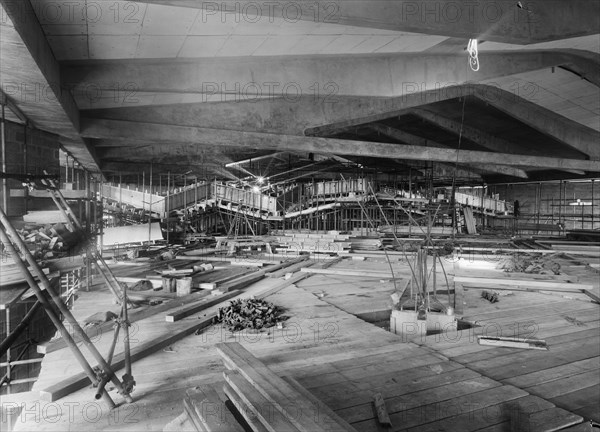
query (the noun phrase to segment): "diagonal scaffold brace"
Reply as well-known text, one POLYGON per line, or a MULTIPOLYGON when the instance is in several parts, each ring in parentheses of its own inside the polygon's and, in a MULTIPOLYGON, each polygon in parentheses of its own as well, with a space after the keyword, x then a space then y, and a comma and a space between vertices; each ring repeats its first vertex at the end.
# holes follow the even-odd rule
POLYGON ((55 204, 62 214, 66 221, 67 225, 72 232, 78 232, 85 236, 85 242, 86 258, 95 264, 100 274, 108 287, 112 292, 118 302, 121 303, 123 299, 122 287, 105 261, 90 237, 85 231, 81 223, 68 204, 66 200, 52 179, 44 179, 42 181, 55 204))
MULTIPOLYGON (((0 206, 0 239, 20 270, 54 325, 64 339, 92 383, 97 386, 101 380, 105 377, 113 383, 118 391, 124 398, 127 403, 133 402, 128 390, 117 377, 114 372, 96 348, 57 293, 17 232, 8 219, 3 209, 0 206), (98 368, 99 373, 92 368, 57 314, 62 314, 64 318, 72 327, 74 332, 80 339, 98 363, 98 368), (34 275, 40 281, 41 287, 34 279, 34 275), (49 294, 50 300, 44 294, 44 290, 49 294)), ((102 396, 111 409, 116 405, 106 390, 102 389, 102 396)))

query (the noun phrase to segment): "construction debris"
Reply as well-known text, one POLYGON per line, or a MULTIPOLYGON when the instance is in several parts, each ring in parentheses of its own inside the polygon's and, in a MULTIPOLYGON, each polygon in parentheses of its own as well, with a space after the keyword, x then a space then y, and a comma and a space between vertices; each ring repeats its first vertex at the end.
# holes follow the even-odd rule
POLYGON ((240 299, 231 301, 229 306, 219 309, 217 316, 213 319, 214 323, 222 323, 228 326, 230 331, 236 331, 246 329, 253 329, 258 330, 271 327, 277 325, 277 323, 287 318, 281 315, 283 311, 278 307, 271 303, 263 300, 249 298, 251 299, 240 299))
POLYGON ((568 322, 573 325, 580 326, 585 326, 587 325, 583 322, 573 317, 568 316, 564 316, 564 319, 568 322))
POLYGON ((143 279, 131 285, 127 286, 128 291, 144 291, 153 290, 153 285, 151 281, 143 279))
POLYGON ((21 229, 17 231, 19 235, 26 245, 28 249, 37 260, 41 260, 66 256, 70 253, 78 253, 79 251, 73 249, 83 244, 83 235, 79 233, 74 233, 70 231, 61 223, 49 224, 43 225, 35 224, 27 224, 21 229))
POLYGON ((481 293, 481 297, 491 302, 491 303, 495 303, 499 301, 499 297, 498 293, 494 292, 484 291, 481 293))
POLYGON ((557 255, 536 256, 517 254, 513 254, 500 262, 497 267, 507 272, 518 272, 539 274, 558 275, 560 274, 561 265, 554 259, 557 255))

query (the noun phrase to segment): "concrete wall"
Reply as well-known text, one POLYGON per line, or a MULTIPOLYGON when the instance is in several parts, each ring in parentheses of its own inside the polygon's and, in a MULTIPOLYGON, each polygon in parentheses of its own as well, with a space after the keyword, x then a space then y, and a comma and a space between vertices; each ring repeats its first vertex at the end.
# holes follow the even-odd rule
MULTIPOLYGON (((7 121, 5 125, 6 141, 6 172, 20 174, 42 174, 45 169, 51 174, 59 172, 59 147, 58 136, 42 131, 7 121)), ((5 212, 10 216, 20 216, 26 213, 28 205, 27 190, 19 180, 7 179, 8 204, 5 212)), ((0 186, 0 205, 3 205, 4 188, 0 186)), ((0 152, 0 162, 2 162, 2 156, 0 152)))
MULTIPOLYGON (((22 359, 38 358, 42 356, 37 354, 37 343, 41 343, 47 341, 54 335, 56 331, 45 311, 41 308, 37 312, 30 325, 28 326, 14 343, 11 352, 11 358, 14 362, 16 356, 24 349, 24 343, 30 339, 37 342, 30 346, 22 359)), ((21 302, 11 306, 8 315, 10 322, 9 328, 11 331, 15 328, 30 309, 34 302, 33 301, 21 302)), ((11 373, 12 380, 24 379, 38 376, 41 365, 41 363, 30 363, 32 364, 17 365, 13 366, 11 373)), ((0 340, 3 340, 7 335, 7 310, 0 310, 0 340)), ((29 391, 33 383, 12 384, 10 389, 11 393, 29 391)), ((7 366, 0 366, 0 377, 4 376, 7 371, 7 366)), ((7 393, 7 387, 3 386, 0 390, 0 395, 7 393)), ((0 358, 0 363, 6 362, 7 356, 5 355, 0 358)))

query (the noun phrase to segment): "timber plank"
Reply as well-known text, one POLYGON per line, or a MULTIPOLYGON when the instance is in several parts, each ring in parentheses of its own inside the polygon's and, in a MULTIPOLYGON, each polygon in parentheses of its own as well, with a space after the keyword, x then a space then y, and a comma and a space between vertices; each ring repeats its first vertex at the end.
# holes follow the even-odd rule
MULTIPOLYGON (((188 335, 192 334, 198 330, 208 327, 212 324, 212 316, 210 316, 186 326, 175 333, 164 334, 153 340, 141 344, 131 349, 131 362, 134 362, 170 345, 188 335)), ((47 401, 54 401, 63 397, 90 384, 88 376, 83 371, 40 391, 40 399, 47 401)), ((121 369, 124 365, 125 358, 123 352, 115 355, 111 364, 113 370, 121 369)))
MULTIPOLYGON (((499 382, 481 376, 475 378, 423 390, 400 395, 385 399, 385 402, 389 415, 406 412, 413 409, 454 399, 502 386, 499 382)), ((373 417, 372 403, 368 402, 357 406, 353 406, 349 408, 338 410, 338 414, 345 418, 352 423, 360 422, 373 417)), ((400 425, 403 423, 392 420, 393 425, 400 425)))
POLYGON ((576 425, 561 429, 559 430, 562 432, 594 432, 593 428, 592 427, 589 422, 585 421, 587 422, 580 423, 576 425))
MULTIPOLYGON (((463 414, 469 419, 479 410, 485 412, 486 408, 495 405, 500 401, 505 402, 527 396, 527 393, 512 386, 500 386, 477 392, 473 392, 439 402, 421 405, 408 409, 401 409, 390 415, 393 426, 391 430, 396 431, 413 428, 420 431, 427 424, 436 421, 440 421, 435 430, 439 430, 441 424, 448 426, 448 418, 463 414)), ((352 425, 362 432, 374 432, 379 429, 373 429, 373 423, 367 420, 358 422, 352 425)), ((453 430, 462 431, 460 426, 453 430)))
MULTIPOLYGON (((510 335, 510 337, 522 337, 542 339, 552 337, 577 333, 588 327, 591 321, 598 321, 596 317, 578 315, 578 320, 585 325, 579 326, 567 326, 562 322, 555 319, 549 324, 526 322, 517 322, 507 325, 502 326, 498 332, 501 335, 510 335)), ((489 346, 479 345, 476 338, 476 334, 484 334, 484 331, 479 331, 475 330, 468 340, 464 338, 461 341, 460 338, 454 346, 447 347, 447 345, 437 344, 430 342, 424 345, 433 349, 443 355, 449 358, 455 358, 464 354, 477 353, 487 351, 494 348, 489 346)))
POLYGON ((279 401, 274 405, 273 401, 265 396, 252 384, 245 379, 239 371, 230 370, 224 372, 224 376, 227 383, 235 393, 239 399, 244 404, 243 409, 251 411, 254 415, 267 430, 271 432, 298 432, 303 430, 302 427, 297 427, 296 424, 303 424, 303 418, 308 417, 310 422, 311 411, 296 411, 296 407, 291 403, 289 404, 279 401))
POLYGON ((597 385, 593 385, 571 392, 549 399, 549 401, 556 405, 572 411, 585 407, 591 404, 595 404, 596 406, 600 406, 600 395, 597 385))
POLYGON ((561 378, 579 374, 590 371, 600 369, 600 357, 594 357, 558 366, 538 371, 516 377, 506 379, 504 382, 510 384, 526 389, 530 387, 554 381, 561 378))
MULTIPOLYGON (((502 356, 509 355, 522 351, 518 348, 498 347, 489 347, 492 349, 485 350, 478 352, 455 356, 452 359, 462 364, 468 364, 491 358, 496 358, 502 356)), ((554 350, 561 344, 568 343, 572 344, 573 342, 581 339, 585 339, 600 334, 600 333, 596 328, 587 330, 571 333, 550 337, 545 339, 547 346, 554 350)), ((533 340, 537 340, 537 338, 533 338, 533 340)))
POLYGON ((342 418, 330 408, 316 397, 312 393, 307 390, 298 382, 291 376, 284 376, 283 379, 287 382, 299 393, 308 400, 313 403, 318 416, 322 413, 326 414, 330 418, 350 432, 357 432, 346 420, 342 418))
MULTIPOLYGON (((224 360, 224 362, 229 369, 236 370, 280 411, 285 413, 286 407, 293 407, 301 412, 308 413, 313 409, 312 404, 304 398, 298 397, 298 393, 287 383, 279 377, 238 343, 220 343, 215 345, 224 360)), ((312 431, 320 431, 324 424, 333 423, 327 429, 333 431, 341 431, 346 430, 340 425, 336 425, 326 414, 315 419, 305 415, 299 418, 290 418, 291 422, 301 430, 312 431)))
POLYGON ((240 397, 232 387, 226 382, 223 385, 223 390, 226 395, 240 414, 251 428, 253 432, 269 432, 269 430, 262 424, 260 420, 254 412, 242 401, 240 397))
POLYGON ((504 286, 532 288, 543 288, 544 290, 553 291, 580 292, 585 289, 593 289, 593 285, 574 283, 568 283, 561 281, 554 281, 526 280, 495 278, 483 278, 475 277, 455 276, 454 281, 473 287, 481 288, 486 287, 504 286))
POLYGON ((588 420, 592 420, 600 424, 600 402, 596 399, 589 404, 583 407, 573 410, 576 414, 581 415, 584 419, 588 420))
POLYGON ((208 432, 244 432, 244 430, 235 419, 233 415, 226 406, 225 402, 222 401, 216 391, 211 386, 199 386, 187 390, 184 400, 184 407, 189 417, 196 426, 200 425, 208 432))
POLYGON ((589 306, 580 302, 572 301, 566 301, 560 298, 546 300, 542 303, 535 305, 529 302, 525 305, 522 304, 515 308, 508 309, 503 306, 502 301, 496 305, 497 310, 484 312, 476 312, 466 315, 469 320, 501 322, 502 320, 506 321, 509 318, 517 317, 530 319, 555 315, 564 315, 569 312, 575 312, 595 310, 598 311, 598 307, 590 303, 589 306))
MULTIPOLYGON (((174 308, 183 306, 190 302, 199 300, 208 295, 208 291, 194 293, 174 299, 156 306, 149 306, 141 310, 128 310, 128 318, 130 322, 137 322, 174 308)), ((66 342, 61 338, 44 345, 38 345, 38 352, 44 354, 49 354, 60 349, 68 347, 66 342)), ((114 323, 111 321, 85 330, 86 334, 91 338, 100 334, 113 331, 114 323)), ((76 342, 80 342, 82 340, 74 333, 73 337, 76 342)))
POLYGON ((540 398, 531 395, 485 407, 474 406, 472 410, 466 410, 453 417, 434 421, 408 431, 424 431, 429 432, 445 430, 450 426, 453 431, 469 432, 474 431, 498 432, 503 431, 552 431, 575 424, 581 421, 580 417, 554 406, 550 403, 540 398))
MULTIPOLYGON (((394 374, 390 379, 388 374, 388 384, 376 386, 378 385, 369 386, 366 380, 357 392, 338 395, 335 386, 327 386, 310 389, 332 408, 338 410, 368 404, 370 401, 372 392, 380 392, 386 400, 404 395, 468 380, 472 380, 482 376, 475 372, 465 368, 458 369, 441 375, 436 374, 419 378, 415 378, 408 374, 394 374)), ((355 386, 358 384, 353 382, 355 386)))
POLYGON ((495 379, 502 380, 561 365, 598 356, 600 349, 599 343, 600 339, 596 336, 588 339, 577 340, 572 343, 562 344, 556 349, 551 348, 549 351, 523 351, 516 353, 471 363, 469 364, 469 368, 473 369, 485 375, 495 379))
POLYGON ((525 388, 529 393, 548 399, 585 388, 591 385, 599 386, 600 382, 600 372, 597 368, 590 371, 575 375, 566 376, 552 381, 532 386, 525 388))
POLYGON ((195 314, 215 305, 239 295, 239 292, 235 291, 225 293, 213 299, 203 299, 198 303, 193 304, 178 308, 172 311, 165 316, 165 322, 175 322, 194 314, 195 314))
POLYGON ((258 270, 245 275, 238 278, 234 279, 221 284, 217 284, 217 289, 224 293, 235 290, 239 290, 244 288, 262 279, 266 274, 265 270, 258 270))
MULTIPOLYGON (((212 323, 213 317, 216 316, 216 309, 217 305, 214 305, 212 311, 200 320, 196 320, 174 324, 172 328, 166 329, 167 333, 161 333, 158 337, 144 342, 131 349, 131 361, 134 362, 170 345, 199 330, 209 327, 212 323)), ((42 400, 53 401, 61 398, 79 389, 84 387, 90 383, 89 379, 85 373, 81 373, 73 375, 40 391, 40 397, 42 400)), ((266 288, 259 287, 239 294, 240 298, 246 298, 252 295, 257 296, 266 293, 274 293, 274 287, 266 288)), ((113 370, 117 370, 123 367, 124 363, 124 354, 120 353, 114 356, 113 361, 111 365, 113 370)))

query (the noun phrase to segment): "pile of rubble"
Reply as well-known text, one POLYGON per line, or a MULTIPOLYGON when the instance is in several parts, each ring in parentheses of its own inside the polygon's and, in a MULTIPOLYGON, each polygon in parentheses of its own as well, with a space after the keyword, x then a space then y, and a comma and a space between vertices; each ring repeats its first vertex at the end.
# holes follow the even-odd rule
POLYGON ((227 326, 230 331, 237 331, 245 329, 251 329, 258 330, 271 327, 277 325, 288 317, 282 316, 283 310, 271 303, 260 299, 241 299, 231 301, 229 306, 219 309, 217 315, 213 320, 214 323, 222 323, 227 326))
POLYGON ((501 261, 496 268, 506 271, 504 272, 517 272, 538 274, 559 275, 560 273, 561 265, 556 260, 555 254, 543 256, 539 255, 535 256, 519 254, 514 254, 501 261))
POLYGON ((27 225, 22 229, 17 231, 34 257, 39 260, 65 256, 69 253, 73 253, 75 248, 84 244, 84 235, 81 233, 75 233, 70 231, 61 223, 56 224, 38 225, 27 225))

